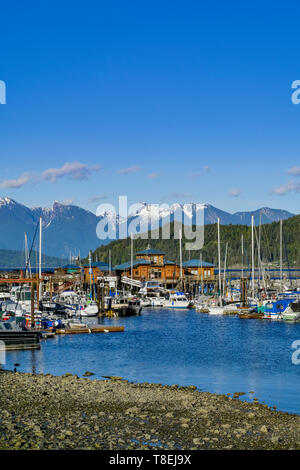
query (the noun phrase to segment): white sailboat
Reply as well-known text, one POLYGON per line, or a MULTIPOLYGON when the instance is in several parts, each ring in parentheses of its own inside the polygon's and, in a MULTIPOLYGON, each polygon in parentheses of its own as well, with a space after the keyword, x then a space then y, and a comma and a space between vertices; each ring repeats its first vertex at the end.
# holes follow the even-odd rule
POLYGON ((218 268, 219 288, 219 305, 212 305, 208 307, 209 309, 209 314, 212 315, 223 315, 224 311, 222 304, 221 292, 222 288, 221 277, 221 266, 220 245, 220 221, 219 217, 217 222, 218 238, 218 268))

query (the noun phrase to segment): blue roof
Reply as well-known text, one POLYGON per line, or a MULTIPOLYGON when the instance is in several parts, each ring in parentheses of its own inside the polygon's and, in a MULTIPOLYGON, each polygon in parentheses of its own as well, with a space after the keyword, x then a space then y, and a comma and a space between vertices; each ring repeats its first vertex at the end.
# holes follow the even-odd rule
MULTIPOLYGON (((130 268, 131 268, 131 261, 129 261, 122 264, 118 265, 113 268, 113 270, 124 271, 130 268)), ((134 267, 141 265, 148 265, 152 263, 148 260, 141 259, 139 260, 134 260, 132 264, 133 268, 134 267)))
POLYGON ((212 267, 216 266, 212 264, 204 261, 201 262, 199 259, 194 259, 187 261, 182 264, 183 267, 186 268, 203 267, 212 267))
POLYGON ((175 265, 175 262, 168 260, 164 260, 164 265, 175 265))
POLYGON ((162 255, 166 253, 161 252, 161 251, 149 248, 146 249, 138 252, 137 251, 136 255, 162 255))
POLYGON ((80 269, 80 267, 76 265, 72 264, 68 264, 62 267, 64 268, 61 269, 80 269))
MULTIPOLYGON (((109 266, 108 263, 102 262, 95 262, 91 263, 91 265, 92 269, 93 268, 95 267, 100 269, 101 270, 109 270, 109 266)), ((89 264, 84 265, 85 268, 88 268, 89 266, 89 264)))

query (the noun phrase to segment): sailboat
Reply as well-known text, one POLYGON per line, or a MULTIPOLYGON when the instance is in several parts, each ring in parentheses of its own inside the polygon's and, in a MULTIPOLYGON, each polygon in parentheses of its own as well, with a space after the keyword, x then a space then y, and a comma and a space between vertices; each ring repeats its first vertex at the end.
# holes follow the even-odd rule
POLYGON ((218 236, 218 266, 219 286, 219 302, 218 300, 219 305, 217 305, 209 306, 209 312, 207 312, 211 315, 223 315, 224 311, 223 306, 222 308, 221 288, 221 268, 220 247, 220 220, 219 217, 217 222, 218 236))

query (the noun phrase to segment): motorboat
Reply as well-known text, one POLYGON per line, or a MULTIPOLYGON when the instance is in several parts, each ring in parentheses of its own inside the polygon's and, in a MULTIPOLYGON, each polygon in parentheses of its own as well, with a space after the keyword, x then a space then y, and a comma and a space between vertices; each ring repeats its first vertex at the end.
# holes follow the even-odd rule
POLYGON ((289 305, 281 316, 282 320, 287 321, 295 322, 300 320, 300 302, 298 301, 299 302, 294 302, 289 305))
POLYGON ((162 307, 164 306, 165 298, 160 296, 159 292, 156 293, 152 292, 154 293, 149 292, 147 296, 147 299, 150 304, 149 306, 154 307, 162 307))
POLYGON ((170 293, 169 297, 164 300, 163 305, 164 307, 169 308, 177 308, 186 309, 190 307, 190 300, 186 297, 184 293, 180 292, 173 292, 175 293, 170 293))
POLYGON ((295 299, 291 298, 280 298, 282 299, 272 301, 270 302, 266 302, 264 307, 264 319, 278 320, 282 318, 282 316, 291 303, 295 301, 295 299))
POLYGON ((88 301, 90 302, 85 302, 78 304, 66 306, 66 311, 70 317, 76 316, 79 317, 93 317, 98 315, 99 309, 97 302, 93 301, 88 301))

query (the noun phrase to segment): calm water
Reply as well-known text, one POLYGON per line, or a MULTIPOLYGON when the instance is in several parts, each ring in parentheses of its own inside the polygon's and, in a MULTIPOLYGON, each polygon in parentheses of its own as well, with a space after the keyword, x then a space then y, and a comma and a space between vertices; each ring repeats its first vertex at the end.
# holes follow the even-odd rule
POLYGON ((258 320, 242 320, 237 317, 210 316, 190 310, 175 311, 164 309, 143 309, 143 316, 114 319, 94 319, 93 322, 125 326, 125 333, 58 336, 41 342, 41 350, 13 352, 8 352, 6 368, 12 369, 15 362, 20 363, 19 371, 49 373, 58 375, 69 372, 81 375, 88 370, 95 373, 95 378, 100 378, 104 375, 117 375, 132 381, 161 383, 166 384, 195 385, 201 390, 220 393, 246 392, 245 400, 255 397, 269 405, 276 405, 278 409, 300 414, 300 366, 293 365, 291 360, 292 350, 291 345, 294 340, 300 340, 300 324, 291 324, 258 320), (255 391, 254 395, 248 392, 255 391))

